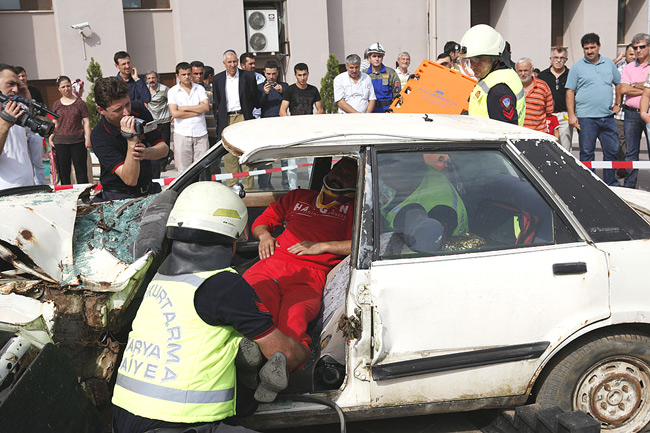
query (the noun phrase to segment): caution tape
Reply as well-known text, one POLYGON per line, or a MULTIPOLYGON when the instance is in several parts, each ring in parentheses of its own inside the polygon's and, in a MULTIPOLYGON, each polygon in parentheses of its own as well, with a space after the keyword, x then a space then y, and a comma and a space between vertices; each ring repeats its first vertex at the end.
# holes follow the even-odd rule
POLYGON ((650 169, 650 161, 581 161, 587 168, 598 169, 650 169))
MULTIPOLYGON (((291 165, 275 168, 258 170, 254 170, 246 172, 216 174, 212 175, 212 180, 217 181, 230 179, 247 177, 252 176, 252 177, 267 174, 284 171, 294 170, 300 168, 311 166, 314 164, 310 163, 304 163, 306 164, 291 165)), ((86 184, 62 185, 55 185, 53 190, 58 191, 74 189, 84 189, 92 187, 93 191, 100 191, 102 188, 101 184, 97 183, 88 183, 86 184)), ((173 182, 176 178, 164 178, 162 179, 155 179, 151 181, 163 186, 167 186, 173 182)))

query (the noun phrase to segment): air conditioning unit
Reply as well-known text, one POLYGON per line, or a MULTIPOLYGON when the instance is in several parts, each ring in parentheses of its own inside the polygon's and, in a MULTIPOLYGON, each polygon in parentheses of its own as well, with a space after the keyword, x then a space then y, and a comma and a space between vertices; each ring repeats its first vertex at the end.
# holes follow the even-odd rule
POLYGON ((246 24, 247 42, 248 51, 253 52, 275 52, 279 51, 279 33, 278 14, 276 9, 249 9, 245 11, 246 24))

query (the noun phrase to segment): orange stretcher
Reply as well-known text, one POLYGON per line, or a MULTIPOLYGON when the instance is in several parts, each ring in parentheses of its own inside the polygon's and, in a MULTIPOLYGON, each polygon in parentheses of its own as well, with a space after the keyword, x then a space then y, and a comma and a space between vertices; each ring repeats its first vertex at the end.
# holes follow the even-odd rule
POLYGON ((476 85, 476 81, 457 71, 450 69, 428 60, 424 60, 418 67, 401 92, 400 96, 393 101, 390 108, 397 113, 422 113, 445 114, 460 114, 468 109, 469 97, 471 92, 476 85))

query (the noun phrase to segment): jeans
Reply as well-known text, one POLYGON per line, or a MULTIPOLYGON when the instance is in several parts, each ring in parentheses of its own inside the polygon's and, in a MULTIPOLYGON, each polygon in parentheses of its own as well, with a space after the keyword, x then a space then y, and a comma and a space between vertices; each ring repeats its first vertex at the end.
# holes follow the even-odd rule
MULTIPOLYGON (((627 161, 639 161, 639 154, 640 142, 642 133, 645 133, 646 144, 650 150, 650 141, 648 137, 648 133, 646 123, 642 120, 639 112, 629 110, 625 110, 624 127, 627 147, 625 159, 627 161)), ((625 187, 634 188, 636 187, 638 173, 638 169, 627 169, 627 176, 625 177, 624 184, 625 187)))
POLYGON ((28 142, 28 146, 32 164, 34 175, 34 185, 44 185, 45 181, 43 159, 44 151, 43 142, 43 138, 39 135, 29 132, 27 134, 28 142))
MULTIPOLYGON (((271 183, 271 179, 272 173, 268 173, 266 174, 258 175, 258 183, 260 190, 272 190, 273 188, 272 184, 271 183)), ((258 169, 270 169, 274 167, 270 164, 266 165, 264 165, 257 168, 258 169)))
MULTIPOLYGON (((618 151, 619 147, 616 124, 613 115, 607 117, 597 118, 578 117, 580 128, 579 133, 580 161, 595 161, 595 156, 596 138, 600 141, 603 153, 603 161, 616 161, 618 151)), ((603 179, 606 184, 612 186, 619 186, 615 176, 615 170, 606 168, 603 172, 603 179)))

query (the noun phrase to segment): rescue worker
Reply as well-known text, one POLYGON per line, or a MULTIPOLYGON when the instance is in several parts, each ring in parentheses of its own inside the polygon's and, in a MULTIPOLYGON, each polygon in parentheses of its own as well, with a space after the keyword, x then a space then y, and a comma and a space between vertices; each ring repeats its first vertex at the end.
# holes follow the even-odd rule
MULTIPOLYGON (((178 197, 167 222, 167 237, 172 240, 171 251, 148 286, 132 326, 122 361, 119 368, 113 398, 113 432, 144 432, 156 429, 173 429, 168 431, 184 431, 184 428, 201 426, 200 432, 250 431, 228 426, 220 421, 243 411, 240 399, 247 389, 237 389, 235 362, 243 335, 249 360, 256 357, 263 362, 257 347, 269 360, 260 371, 261 386, 276 392, 287 385, 286 370, 298 367, 297 357, 304 358, 304 350, 298 341, 285 335, 274 326, 272 318, 251 287, 230 267, 237 240, 246 238, 247 210, 241 199, 226 186, 215 182, 200 182, 189 186, 178 197)), ((252 406, 248 412, 252 412, 256 405, 251 397, 252 406)))
POLYGON ((470 115, 486 117, 518 125, 523 126, 525 115, 525 95, 522 83, 516 72, 508 67, 501 58, 506 49, 506 41, 496 30, 487 25, 479 24, 469 29, 462 38, 460 51, 461 57, 468 60, 475 76, 479 81, 470 95, 468 111, 470 115))
POLYGON ((375 93, 376 99, 375 107, 373 112, 378 113, 383 113, 389 108, 393 100, 400 94, 401 88, 400 80, 395 70, 382 64, 385 53, 384 48, 378 42, 371 45, 367 50, 370 66, 365 71, 371 78, 375 93))

